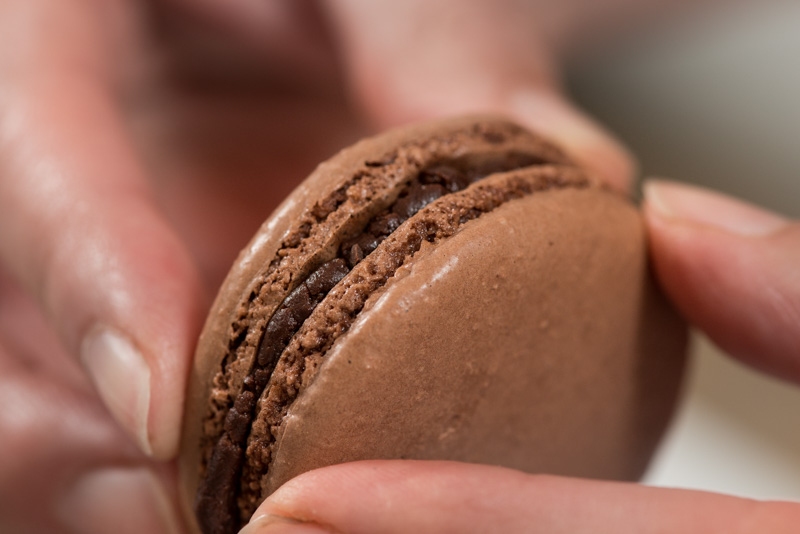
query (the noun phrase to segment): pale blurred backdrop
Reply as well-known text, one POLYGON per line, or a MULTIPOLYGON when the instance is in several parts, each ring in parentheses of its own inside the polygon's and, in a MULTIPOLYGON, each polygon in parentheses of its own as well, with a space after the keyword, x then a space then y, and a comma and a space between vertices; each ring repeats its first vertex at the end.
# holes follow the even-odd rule
MULTIPOLYGON (((639 156, 643 174, 669 177, 722 190, 794 217, 800 217, 800 2, 753 2, 733 8, 717 10, 661 28, 576 61, 569 73, 570 88, 576 99, 620 136, 639 156)), ((669 434, 647 476, 647 483, 721 491, 745 496, 800 500, 800 389, 751 371, 725 358, 710 342, 696 335, 685 398, 669 434)))

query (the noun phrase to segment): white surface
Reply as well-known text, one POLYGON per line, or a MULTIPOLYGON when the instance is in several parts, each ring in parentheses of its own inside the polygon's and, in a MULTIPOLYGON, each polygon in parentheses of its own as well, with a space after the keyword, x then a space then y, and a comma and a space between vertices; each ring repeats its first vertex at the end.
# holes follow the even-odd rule
MULTIPOLYGON (((670 29, 660 28, 647 38, 599 55, 572 70, 570 77, 576 97, 632 147, 641 160, 643 172, 688 181, 723 190, 798 218, 800 212, 800 2, 761 4, 754 2, 749 7, 702 17, 670 29)), ((783 498, 800 500, 800 389, 749 371, 718 353, 707 341, 699 342, 685 401, 669 436, 645 480, 651 484, 704 489, 760 498, 783 498)))
POLYGON ((698 337, 695 341, 695 357, 692 363, 686 397, 670 432, 649 471, 645 481, 656 485, 702 489, 760 498, 774 498, 800 500, 800 389, 761 374, 757 374, 723 355, 707 341, 698 337))

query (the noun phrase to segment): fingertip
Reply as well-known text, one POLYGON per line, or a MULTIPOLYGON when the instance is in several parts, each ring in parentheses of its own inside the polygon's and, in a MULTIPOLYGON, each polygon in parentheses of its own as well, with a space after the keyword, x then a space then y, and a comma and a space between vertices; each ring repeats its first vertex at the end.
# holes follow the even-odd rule
POLYGON ((677 222, 682 221, 706 226, 741 236, 763 236, 777 231, 790 224, 786 218, 740 200, 700 187, 673 181, 658 179, 649 179, 643 184, 643 189, 647 213, 677 222))
POLYGON ((684 316, 705 332, 723 349, 733 356, 769 373, 795 381, 800 381, 800 306, 800 282, 794 273, 800 261, 800 226, 783 217, 742 201, 701 188, 663 181, 651 181, 645 187, 644 213, 655 271, 665 291, 684 316))
POLYGON ((195 342, 202 320, 204 300, 197 271, 188 252, 169 226, 145 197, 115 198, 113 211, 94 200, 95 209, 74 222, 76 226, 66 225, 53 235, 69 236, 69 245, 53 247, 56 251, 47 267, 44 301, 67 343, 79 356, 99 395, 115 418, 146 455, 161 460, 172 458, 177 453, 186 382, 195 342))
POLYGON ((187 254, 183 252, 174 260, 182 264, 178 269, 164 269, 163 265, 145 277, 146 289, 142 291, 137 308, 139 313, 132 313, 126 317, 129 328, 135 335, 150 370, 150 402, 146 425, 149 448, 143 447, 143 451, 157 460, 169 460, 177 455, 181 431, 187 381, 196 343, 205 313, 207 301, 196 269, 187 254))
POLYGON ((131 315, 131 321, 138 321, 132 328, 141 341, 151 372, 151 399, 148 429, 152 457, 159 460, 173 459, 178 453, 187 382, 197 339, 205 317, 209 300, 197 269, 188 252, 172 233, 170 228, 169 240, 174 242, 173 246, 164 246, 163 253, 171 258, 165 261, 172 264, 168 267, 156 262, 154 271, 146 276, 147 292, 142 292, 140 313, 131 315))
MULTIPOLYGON (((186 379, 198 325, 194 317, 192 299, 185 299, 172 306, 173 318, 162 321, 158 313, 144 314, 110 313, 98 312, 80 345, 80 359, 107 408, 147 456, 162 460, 173 458, 177 453, 186 379)), ((151 294, 165 289, 155 284, 150 291, 138 293, 137 302, 130 302, 130 308, 139 310, 158 307, 158 299, 151 294)), ((90 315, 95 310, 87 310, 90 315)))

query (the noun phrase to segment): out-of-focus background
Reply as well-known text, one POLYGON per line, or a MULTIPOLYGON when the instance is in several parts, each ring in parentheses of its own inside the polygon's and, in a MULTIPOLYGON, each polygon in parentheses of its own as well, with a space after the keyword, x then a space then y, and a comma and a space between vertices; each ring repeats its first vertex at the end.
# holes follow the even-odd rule
MULTIPOLYGON (((731 9, 716 9, 705 15, 678 22, 595 54, 572 65, 568 78, 573 96, 635 150, 645 175, 667 177, 718 189, 792 216, 800 218, 800 2, 753 3, 731 9)), ((683 403, 668 436, 645 480, 651 484, 712 490, 760 498, 800 499, 800 389, 754 372, 726 358, 706 339, 695 335, 692 364, 683 403)))

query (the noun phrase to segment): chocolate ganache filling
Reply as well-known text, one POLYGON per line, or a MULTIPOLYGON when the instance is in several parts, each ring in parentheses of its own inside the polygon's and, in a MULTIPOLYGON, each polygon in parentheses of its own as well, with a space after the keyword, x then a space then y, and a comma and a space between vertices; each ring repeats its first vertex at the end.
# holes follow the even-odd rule
POLYGON ((213 449, 196 497, 195 508, 201 528, 205 534, 224 534, 237 531, 241 524, 241 516, 237 501, 246 446, 255 414, 256 403, 264 391, 281 354, 304 322, 333 287, 347 275, 351 269, 373 251, 399 226, 427 205, 445 195, 463 190, 471 184, 491 174, 515 170, 547 163, 538 156, 519 152, 480 158, 467 157, 436 162, 422 169, 403 189, 394 203, 373 217, 356 236, 341 242, 336 257, 320 265, 287 296, 269 320, 260 341, 252 367, 243 382, 243 387, 226 416, 222 434, 213 449))

